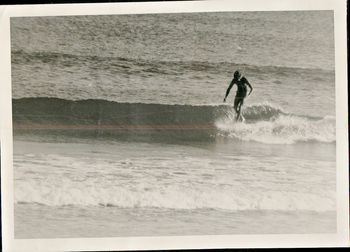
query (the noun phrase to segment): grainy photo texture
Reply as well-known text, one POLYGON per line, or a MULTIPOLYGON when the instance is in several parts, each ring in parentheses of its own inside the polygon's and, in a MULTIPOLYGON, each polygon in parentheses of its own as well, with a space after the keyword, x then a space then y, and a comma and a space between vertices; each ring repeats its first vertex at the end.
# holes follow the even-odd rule
POLYGON ((234 12, 89 16, 11 17, 11 41, 14 153, 15 238, 56 238, 195 235, 336 233, 335 83, 333 11, 277 11, 273 12, 234 12))

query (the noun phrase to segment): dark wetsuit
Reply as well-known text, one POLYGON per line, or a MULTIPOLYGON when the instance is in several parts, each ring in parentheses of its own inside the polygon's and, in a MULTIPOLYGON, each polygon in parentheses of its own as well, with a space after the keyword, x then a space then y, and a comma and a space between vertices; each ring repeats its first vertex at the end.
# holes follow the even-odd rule
POLYGON ((243 77, 239 79, 234 78, 231 82, 226 92, 224 102, 234 84, 238 85, 237 86, 237 90, 236 95, 234 102, 234 108, 237 114, 237 118, 238 120, 241 116, 241 106, 243 105, 244 99, 247 95, 247 85, 251 89, 250 92, 252 91, 252 88, 250 84, 246 78, 244 77, 243 77))
POLYGON ((236 98, 242 98, 244 99, 246 97, 247 93, 247 87, 246 85, 247 81, 245 77, 242 77, 240 80, 236 81, 235 82, 237 86, 236 98))

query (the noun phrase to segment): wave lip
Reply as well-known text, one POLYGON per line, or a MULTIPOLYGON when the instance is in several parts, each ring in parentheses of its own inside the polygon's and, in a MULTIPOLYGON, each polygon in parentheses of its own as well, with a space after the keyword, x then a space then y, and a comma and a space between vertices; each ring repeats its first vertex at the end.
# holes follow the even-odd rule
POLYGON ((251 121, 264 121, 274 119, 281 115, 287 115, 287 113, 283 111, 283 109, 278 106, 270 104, 271 103, 265 102, 264 103, 258 104, 253 104, 244 108, 242 112, 243 115, 246 120, 251 121))

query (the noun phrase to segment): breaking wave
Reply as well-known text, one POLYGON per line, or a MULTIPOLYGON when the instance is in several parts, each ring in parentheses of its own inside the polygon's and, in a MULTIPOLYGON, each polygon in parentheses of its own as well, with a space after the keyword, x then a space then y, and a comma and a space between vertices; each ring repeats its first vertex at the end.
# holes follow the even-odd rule
POLYGON ((213 141, 217 137, 224 137, 246 141, 255 141, 270 144, 290 144, 310 141, 330 143, 335 142, 335 118, 331 116, 322 118, 318 117, 297 115, 287 112, 278 106, 267 103, 255 104, 245 107, 243 111, 245 123, 235 122, 235 114, 231 106, 225 105, 177 105, 130 103, 121 103, 103 100, 80 100, 74 101, 55 98, 24 98, 13 100, 13 118, 15 130, 43 130, 50 131, 55 130, 66 131, 92 131, 101 135, 107 134, 112 137, 121 136, 126 132, 147 132, 149 137, 152 131, 154 136, 163 132, 162 138, 196 141, 213 141))

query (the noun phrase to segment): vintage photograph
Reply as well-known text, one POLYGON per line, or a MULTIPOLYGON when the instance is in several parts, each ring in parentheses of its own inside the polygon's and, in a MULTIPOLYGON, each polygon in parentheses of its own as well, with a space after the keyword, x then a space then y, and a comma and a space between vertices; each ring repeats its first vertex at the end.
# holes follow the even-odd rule
POLYGON ((14 210, 14 235, 16 239, 114 237, 125 237, 274 234, 333 234, 337 233, 336 168, 336 129, 334 16, 332 10, 310 11, 246 11, 104 15, 14 17, 10 19, 11 43, 11 73, 13 134, 14 210))

